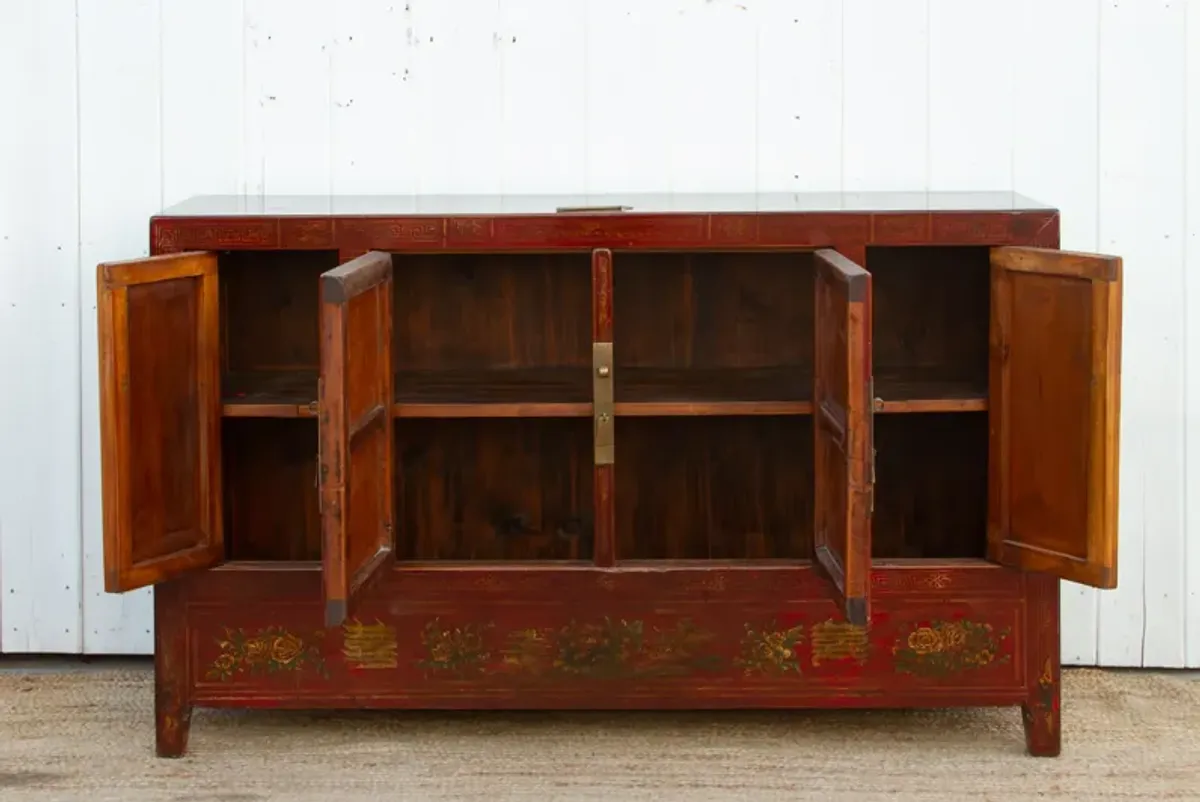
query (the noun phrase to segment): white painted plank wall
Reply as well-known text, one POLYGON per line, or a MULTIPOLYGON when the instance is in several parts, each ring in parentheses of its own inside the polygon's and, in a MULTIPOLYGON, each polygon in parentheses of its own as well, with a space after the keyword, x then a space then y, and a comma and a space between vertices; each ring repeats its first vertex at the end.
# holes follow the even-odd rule
POLYGON ((1064 657, 1076 665, 1200 666, 1200 502, 1200 427, 1200 374, 1200 0, 408 0, 4 0, 0 10, 0 398, 0 651, 139 654, 151 650, 149 594, 104 595, 101 563, 94 267, 99 261, 147 253, 147 217, 161 206, 200 192, 464 192, 905 189, 1014 189, 1061 206, 1064 247, 1115 252, 1126 258, 1120 589, 1106 594, 1070 585, 1064 589, 1064 657))

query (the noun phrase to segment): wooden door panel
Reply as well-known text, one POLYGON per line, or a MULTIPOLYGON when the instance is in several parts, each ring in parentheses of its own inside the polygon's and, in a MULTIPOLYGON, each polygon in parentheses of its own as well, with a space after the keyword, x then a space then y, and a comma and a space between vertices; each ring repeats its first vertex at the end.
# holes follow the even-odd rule
POLYGON ((1121 313, 1121 259, 1028 247, 1002 247, 991 251, 992 287, 990 382, 989 555, 994 561, 1017 568, 1051 573, 1061 578, 1101 588, 1116 587, 1118 450, 1121 313))
POLYGON ((814 471, 815 475, 814 542, 817 562, 834 584, 849 621, 865 626, 869 617, 870 528, 873 451, 871 427, 871 280, 868 272, 831 249, 816 252, 814 383, 814 471))
POLYGON ((183 253, 99 265, 97 272, 104 561, 106 592, 121 592, 161 582, 220 563, 224 557, 221 505, 219 316, 216 255, 208 253, 183 253))
POLYGON ((392 458, 393 444, 391 402, 393 395, 392 360, 392 264, 390 255, 372 251, 323 274, 321 284, 320 463, 321 506, 323 542, 323 577, 327 626, 338 626, 352 614, 363 594, 394 561, 392 458))

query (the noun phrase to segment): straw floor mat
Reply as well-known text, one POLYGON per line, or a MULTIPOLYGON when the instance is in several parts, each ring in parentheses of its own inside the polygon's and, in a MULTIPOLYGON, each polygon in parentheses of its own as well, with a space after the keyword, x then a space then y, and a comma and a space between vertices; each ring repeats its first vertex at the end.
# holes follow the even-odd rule
POLYGON ((152 673, 135 667, 76 672, 0 671, 0 800, 45 800, 215 802, 405 800, 605 800, 611 802, 642 800, 943 800, 1200 800, 1200 678, 1150 673, 1067 670, 1064 677, 1065 749, 1058 759, 1026 758, 1018 708, 938 711, 858 711, 690 713, 532 713, 468 714, 369 712, 196 711, 188 756, 166 761, 153 756, 152 673))

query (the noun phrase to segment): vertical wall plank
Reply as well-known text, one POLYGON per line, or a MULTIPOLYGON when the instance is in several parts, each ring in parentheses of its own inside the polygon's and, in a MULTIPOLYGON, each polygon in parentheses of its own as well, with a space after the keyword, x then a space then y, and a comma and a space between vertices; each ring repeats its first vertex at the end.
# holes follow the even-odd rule
MULTIPOLYGON (((666 60, 661 66, 670 91, 656 99, 666 110, 663 134, 669 142, 670 188, 676 192, 744 192, 753 189, 757 178, 756 160, 757 74, 757 15, 762 10, 753 4, 726 0, 694 0, 676 3, 656 41, 666 60)), ((606 61, 597 61, 593 68, 603 69, 606 61)))
POLYGON ((244 23, 242 0, 170 0, 162 3, 162 177, 164 206, 197 194, 231 194, 241 192, 243 120, 243 67, 242 50, 244 23))
POLYGON ((1186 16, 1185 47, 1187 93, 1184 99, 1186 111, 1185 130, 1187 137, 1185 145, 1186 184, 1185 257, 1186 388, 1186 481, 1185 488, 1186 519, 1184 548, 1186 569, 1186 666, 1200 669, 1200 10, 1193 3, 1186 16))
MULTIPOLYGON (((133 55, 142 70, 159 69, 158 81, 144 80, 118 103, 134 106, 133 114, 145 124, 131 147, 114 146, 109 137, 121 135, 121 130, 103 131, 105 107, 93 105, 94 95, 82 109, 86 116, 88 203, 99 206, 113 189, 114 175, 122 171, 139 176, 124 203, 149 212, 197 193, 238 193, 241 187, 242 95, 242 61, 240 57, 243 32, 242 0, 175 0, 163 4, 158 18, 146 4, 135 8, 141 27, 129 32, 141 41, 133 55), (113 152, 118 156, 115 166, 101 163, 113 152)), ((147 591, 117 597, 103 591, 97 363, 94 269, 97 262, 146 253, 148 226, 144 218, 139 224, 130 218, 117 228, 108 220, 93 228, 89 223, 89 243, 82 269, 86 300, 81 312, 83 434, 82 441, 83 495, 83 536, 87 558, 83 648, 86 653, 145 653, 151 649, 151 599, 147 591)), ((105 28, 93 29, 94 19, 87 20, 89 59, 104 61, 105 28)), ((88 92, 103 91, 87 80, 88 92)), ((101 93, 99 103, 113 102, 101 93)))
POLYGON ((244 0, 248 36, 245 44, 246 96, 247 180, 252 190, 268 194, 329 193, 331 189, 331 122, 330 65, 332 42, 333 5, 319 0, 244 0))
POLYGON ((1011 190, 1013 147, 1013 71, 1020 59, 1011 58, 1015 41, 1026 47, 1023 27, 1017 36, 1013 3, 964 2, 960 0, 929 0, 929 190, 1011 190), (972 37, 963 33, 975 29, 988 33, 972 37))
POLYGON ((161 20, 159 0, 116 0, 106 4, 80 3, 79 12, 80 251, 82 356, 83 362, 81 399, 84 421, 81 453, 83 466, 85 634, 82 646, 87 653, 148 653, 152 647, 152 599, 148 589, 115 596, 104 591, 100 479, 95 269, 101 261, 144 256, 149 251, 148 220, 162 205, 161 20))
MULTIPOLYGON (((413 84, 416 96, 411 145, 418 159, 417 189, 424 194, 471 193, 501 193, 502 144, 499 133, 503 121, 501 61, 499 46, 500 0, 462 0, 453 4, 431 0, 410 0, 412 23, 404 41, 411 58, 408 81, 413 84)), ((397 125, 409 125, 411 121, 397 120, 397 125)))
MULTIPOLYGON (((587 96, 580 88, 586 85, 587 62, 586 4, 559 0, 503 0, 497 42, 501 60, 501 128, 496 132, 501 148, 501 188, 504 193, 581 193, 586 174, 587 96)), ((611 59, 601 59, 602 66, 611 59)))
POLYGON ((670 49, 659 46, 673 12, 666 3, 648 3, 643 0, 586 0, 586 83, 582 89, 587 99, 586 177, 583 190, 587 193, 624 192, 666 192, 672 190, 669 153, 673 143, 668 139, 670 110, 666 101, 670 90, 668 61, 670 49))
POLYGON ((929 176, 928 129, 929 99, 929 59, 928 0, 898 0, 882 3, 865 0, 844 0, 843 17, 843 187, 849 191, 882 190, 919 191, 928 189, 929 176))
MULTIPOLYGON (((1038 57, 1011 59, 1015 92, 1012 115, 1013 145, 1013 190, 1057 206, 1062 213, 1061 246, 1091 253, 1098 248, 1097 214, 1098 206, 1098 58, 1099 8, 1096 0, 1047 3, 1042 0, 1023 0, 1012 8, 1014 30, 1019 31, 1023 50, 1038 57)), ((1062 584, 1062 663, 1095 666, 1097 657, 1098 590, 1072 583, 1062 584)), ((997 109, 992 117, 1004 119, 997 109)))
POLYGON ((1183 472, 1184 465, 1183 370, 1184 298, 1183 245, 1184 4, 1170 0, 1133 3, 1103 0, 1100 18, 1099 248, 1124 257, 1123 417, 1121 431, 1119 589, 1100 594, 1099 657, 1103 665, 1181 666, 1183 658, 1184 609, 1183 472))
POLYGON ((76 153, 76 25, 72 0, 18 0, 0 4, 0 104, 6 118, 0 130, 0 376, 5 377, 0 399, 0 547, 0 652, 78 652, 81 647, 81 572, 79 485, 79 362, 78 179, 76 153))
POLYGON ((756 127, 757 188, 761 191, 839 191, 842 187, 842 73, 844 64, 842 49, 842 0, 811 0, 799 3, 788 0, 771 0, 754 4, 758 28, 756 127))
POLYGON ((410 70, 414 49, 406 43, 414 22, 410 2, 346 2, 333 5, 334 20, 331 67, 332 187, 335 194, 407 194, 416 192, 418 172, 423 155, 413 147, 416 133, 422 125, 410 70))

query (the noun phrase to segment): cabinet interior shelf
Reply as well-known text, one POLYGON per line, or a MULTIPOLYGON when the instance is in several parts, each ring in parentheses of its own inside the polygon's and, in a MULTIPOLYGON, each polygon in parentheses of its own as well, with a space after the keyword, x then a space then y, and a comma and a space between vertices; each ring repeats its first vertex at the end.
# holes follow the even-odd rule
MULTIPOLYGON (((401 418, 588 417, 592 414, 590 368, 584 367, 475 370, 401 371, 395 375, 393 416, 401 418)), ((805 370, 794 367, 666 369, 619 367, 615 376, 615 414, 627 417, 802 415, 812 412, 812 389, 805 370)), ((951 377, 920 370, 884 370, 875 375, 876 413, 970 412, 987 410, 986 380, 951 377)), ((264 371, 227 374, 223 390, 223 414, 227 417, 288 418, 316 417, 317 374, 313 371, 264 371)))

